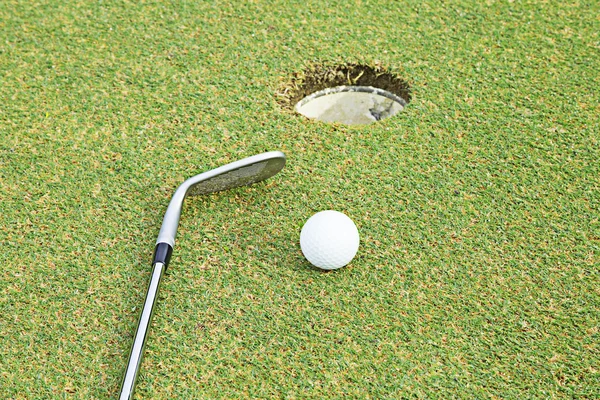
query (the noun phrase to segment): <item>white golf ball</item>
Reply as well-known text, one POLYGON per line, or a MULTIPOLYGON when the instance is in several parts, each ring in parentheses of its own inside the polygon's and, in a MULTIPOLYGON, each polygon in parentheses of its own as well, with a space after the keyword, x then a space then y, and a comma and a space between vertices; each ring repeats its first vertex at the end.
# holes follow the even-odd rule
POLYGON ((359 244, 359 234, 356 226, 350 218, 341 212, 330 210, 326 210, 317 213, 307 220, 301 231, 300 238, 300 244, 303 254, 310 263, 319 268, 327 270, 331 270, 340 268, 348 264, 355 256, 358 250, 359 244))

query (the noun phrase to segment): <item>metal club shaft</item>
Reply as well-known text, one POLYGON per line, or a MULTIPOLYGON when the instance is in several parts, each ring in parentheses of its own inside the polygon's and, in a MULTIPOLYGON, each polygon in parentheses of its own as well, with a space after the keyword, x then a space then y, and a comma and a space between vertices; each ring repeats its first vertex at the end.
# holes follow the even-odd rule
POLYGON ((162 276, 165 270, 165 265, 162 263, 156 263, 153 268, 153 272, 137 327, 126 370, 119 394, 119 400, 128 400, 132 399, 135 387, 136 380, 142 359, 146 340, 148 336, 151 320, 153 315, 162 276))

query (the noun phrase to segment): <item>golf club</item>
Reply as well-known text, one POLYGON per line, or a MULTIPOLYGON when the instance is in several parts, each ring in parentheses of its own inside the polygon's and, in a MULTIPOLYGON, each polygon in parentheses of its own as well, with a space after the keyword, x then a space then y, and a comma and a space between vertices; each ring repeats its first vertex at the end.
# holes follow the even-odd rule
POLYGON ((143 307, 139 320, 119 396, 119 400, 128 400, 132 398, 139 369, 157 297, 161 279, 168 265, 172 253, 184 199, 189 195, 202 195, 248 185, 264 180, 278 173, 285 166, 285 155, 277 150, 260 154, 243 159, 200 174, 186 180, 175 192, 166 211, 158 237, 154 253, 153 266, 151 277, 143 307))

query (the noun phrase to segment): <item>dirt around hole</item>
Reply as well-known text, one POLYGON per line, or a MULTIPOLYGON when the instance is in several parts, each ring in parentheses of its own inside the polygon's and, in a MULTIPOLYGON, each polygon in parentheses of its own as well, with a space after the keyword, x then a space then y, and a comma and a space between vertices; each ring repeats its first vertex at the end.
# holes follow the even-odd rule
POLYGON ((386 71, 382 67, 354 64, 332 66, 322 65, 313 65, 304 71, 296 73, 289 82, 277 91, 277 101, 284 107, 293 109, 298 102, 307 96, 318 91, 339 86, 368 86, 382 89, 402 98, 408 104, 411 99, 411 91, 408 82, 386 71))

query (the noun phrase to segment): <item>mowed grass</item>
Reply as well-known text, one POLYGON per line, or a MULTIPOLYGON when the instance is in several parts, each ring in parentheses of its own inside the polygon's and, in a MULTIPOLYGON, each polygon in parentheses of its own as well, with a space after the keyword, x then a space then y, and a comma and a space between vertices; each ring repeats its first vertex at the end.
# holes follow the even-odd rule
POLYGON ((171 266, 165 276, 138 385, 138 398, 287 398, 502 398, 595 399, 600 397, 600 193, 599 165, 600 9, 598 2, 377 2, 257 1, 234 5, 184 2, 23 2, 7 0, 0 5, 0 399, 116 398, 149 277, 152 252, 165 209, 175 188, 189 176, 259 152, 282 149, 289 160, 283 172, 265 183, 186 201, 171 266), (410 82, 413 102, 398 116, 364 127, 329 125, 305 119, 278 104, 277 93, 298 72, 318 63, 378 65, 410 82), (324 208, 346 212, 358 225, 362 242, 357 258, 346 268, 326 274, 310 267, 301 254, 298 233, 308 217, 324 208))

